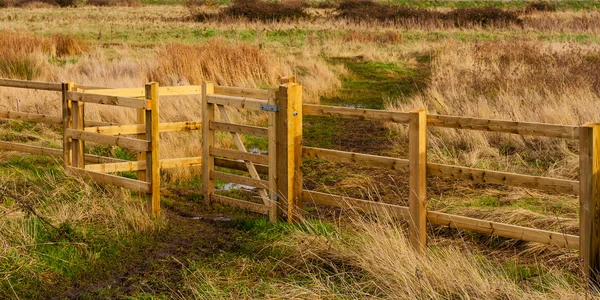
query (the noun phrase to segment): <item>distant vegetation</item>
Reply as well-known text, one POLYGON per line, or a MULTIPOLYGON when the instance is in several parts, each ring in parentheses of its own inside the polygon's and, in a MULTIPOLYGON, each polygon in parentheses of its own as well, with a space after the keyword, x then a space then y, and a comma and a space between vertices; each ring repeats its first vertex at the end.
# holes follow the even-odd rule
MULTIPOLYGON (((368 22, 373 21, 397 23, 413 23, 446 24, 459 27, 473 25, 485 26, 494 25, 523 24, 517 12, 493 7, 457 8, 447 12, 443 12, 426 8, 413 7, 404 5, 390 5, 370 0, 344 0, 336 4, 328 3, 326 7, 334 9, 332 13, 326 16, 358 22, 368 22)), ((314 14, 309 11, 310 3, 302 1, 270 2, 262 0, 234 0, 232 4, 215 12, 199 11, 193 1, 187 3, 194 18, 198 21, 202 21, 214 19, 221 20, 241 17, 252 21, 256 20, 267 21, 295 20, 303 18, 323 18, 323 16, 314 14)), ((543 9, 551 6, 538 5, 528 11, 543 9)), ((316 6, 323 7, 323 2, 316 6)))

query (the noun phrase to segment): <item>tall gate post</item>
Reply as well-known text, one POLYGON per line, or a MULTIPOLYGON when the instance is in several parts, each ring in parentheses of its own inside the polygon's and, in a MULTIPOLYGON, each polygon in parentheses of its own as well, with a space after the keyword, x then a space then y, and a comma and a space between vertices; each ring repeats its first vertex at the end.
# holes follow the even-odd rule
POLYGON ((277 182, 277 192, 281 206, 287 213, 287 221, 292 223, 297 215, 297 209, 302 207, 302 178, 301 174, 302 152, 302 86, 296 83, 294 77, 287 77, 282 79, 277 98, 279 109, 276 125, 277 136, 276 140, 277 148, 276 152, 277 170, 276 180, 277 182))
POLYGON ((210 155, 210 149, 214 144, 214 131, 210 129, 210 123, 215 119, 215 109, 216 105, 208 102, 207 96, 214 93, 214 85, 210 82, 203 82, 202 87, 202 130, 203 134, 202 147, 202 188, 204 200, 206 205, 210 205, 215 188, 214 183, 210 176, 211 172, 214 171, 214 157, 210 155))
POLYGON ((150 142, 150 148, 146 153, 146 180, 151 186, 150 193, 146 194, 148 212, 155 217, 160 215, 160 189, 161 185, 160 180, 159 129, 159 84, 156 82, 145 84, 145 97, 150 103, 145 112, 146 126, 146 140, 150 142))
POLYGON ((412 246, 419 252, 424 252, 426 245, 426 218, 427 214, 426 173, 426 150, 427 114, 424 109, 414 111, 410 112, 409 131, 409 168, 410 172, 409 179, 409 213, 410 217, 409 224, 410 230, 409 235, 412 246))
POLYGON ((66 134, 66 129, 72 128, 73 124, 73 118, 72 111, 73 107, 72 105, 72 101, 68 99, 67 93, 73 90, 74 86, 74 82, 69 82, 67 83, 62 83, 62 104, 63 137, 63 156, 64 164, 65 168, 73 165, 72 156, 72 145, 71 140, 66 134))
POLYGON ((600 123, 588 123, 580 127, 580 255, 582 262, 582 267, 590 287, 596 288, 600 287, 600 177, 600 133, 600 123))
MULTIPOLYGON (((272 222, 277 222, 281 213, 281 208, 278 202, 277 183, 277 170, 278 166, 277 161, 277 152, 278 148, 277 141, 277 120, 279 112, 271 111, 268 117, 268 148, 269 162, 268 166, 269 184, 269 198, 270 202, 269 221, 272 222)), ((278 106, 278 89, 272 89, 269 91, 268 104, 274 106, 278 106)))

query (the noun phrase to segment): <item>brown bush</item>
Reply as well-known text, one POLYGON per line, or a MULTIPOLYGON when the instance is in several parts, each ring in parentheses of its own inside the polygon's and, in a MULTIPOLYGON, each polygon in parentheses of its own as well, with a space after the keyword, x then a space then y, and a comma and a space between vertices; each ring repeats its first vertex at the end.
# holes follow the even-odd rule
POLYGON ((446 20, 454 21, 455 26, 460 27, 466 25, 478 25, 482 26, 493 25, 497 25, 522 24, 522 20, 520 20, 517 14, 513 12, 497 8, 489 7, 483 8, 462 8, 456 9, 444 15, 446 20))
POLYGON ((104 7, 113 6, 121 6, 136 7, 141 6, 141 2, 138 0, 88 0, 85 4, 92 6, 104 7))
POLYGON ((454 26, 460 27, 468 25, 478 25, 482 26, 495 25, 522 24, 517 14, 513 12, 491 7, 483 8, 461 8, 445 13, 422 8, 415 8, 406 6, 390 5, 383 4, 369 0, 345 0, 340 4, 336 10, 338 17, 348 19, 356 22, 365 21, 369 21, 392 22, 396 24, 403 23, 438 23, 442 22, 454 26))
POLYGON ((237 17, 242 17, 250 20, 273 21, 290 20, 304 18, 309 16, 306 10, 308 6, 307 3, 301 0, 288 1, 284 2, 268 2, 261 0, 234 0, 233 4, 220 12, 220 16, 237 17))
POLYGON ((111 0, 89 0, 85 3, 88 5, 93 6, 104 7, 111 6, 113 5, 113 1, 111 0))
POLYGON ((57 4, 61 7, 73 7, 77 6, 77 0, 55 0, 56 4, 57 4))
POLYGON ((59 57, 68 56, 74 56, 91 50, 90 44, 86 41, 80 40, 69 36, 58 34, 52 37, 53 42, 56 48, 55 51, 55 55, 59 57))

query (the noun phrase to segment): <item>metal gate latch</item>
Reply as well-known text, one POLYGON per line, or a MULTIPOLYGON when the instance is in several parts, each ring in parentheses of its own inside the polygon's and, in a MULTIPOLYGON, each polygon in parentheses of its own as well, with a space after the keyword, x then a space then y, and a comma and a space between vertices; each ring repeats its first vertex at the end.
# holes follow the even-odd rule
POLYGON ((275 105, 267 104, 260 104, 260 110, 266 111, 270 111, 277 112, 279 111, 279 106, 275 105))

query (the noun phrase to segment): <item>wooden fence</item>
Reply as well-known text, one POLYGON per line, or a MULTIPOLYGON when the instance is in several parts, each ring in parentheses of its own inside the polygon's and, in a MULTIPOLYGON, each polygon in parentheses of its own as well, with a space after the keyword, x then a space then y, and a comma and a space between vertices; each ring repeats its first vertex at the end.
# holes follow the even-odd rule
MULTIPOLYGON (((215 86, 209 83, 203 86, 164 87, 149 83, 146 88, 110 89, 78 86, 74 84, 61 84, 17 81, 0 79, 0 86, 36 89, 62 92, 66 110, 62 117, 0 110, 0 118, 39 122, 64 126, 64 150, 1 142, 0 149, 63 157, 69 172, 86 175, 100 182, 110 183, 144 191, 151 195, 160 195, 160 169, 199 166, 202 162, 201 157, 158 160, 158 132, 202 129, 203 133, 203 189, 207 203, 214 201, 266 214, 273 220, 284 214, 292 222, 295 209, 302 209, 304 202, 350 208, 367 213, 390 215, 408 221, 411 242, 416 249, 424 251, 427 240, 427 223, 509 238, 579 250, 585 272, 591 283, 597 284, 600 267, 600 180, 598 172, 600 168, 600 124, 592 123, 576 126, 496 120, 427 114, 424 110, 399 112, 302 104, 301 86, 291 77, 282 80, 282 85, 278 89, 262 90, 215 86), (450 128, 578 140, 580 147, 580 172, 578 181, 527 175, 427 162, 427 130, 431 127, 450 128), (580 232, 578 236, 427 210, 427 176, 468 180, 478 183, 496 184, 578 196, 580 200, 580 232), (409 172, 409 203, 407 207, 352 198, 302 189, 300 167, 303 157, 409 172), (409 134, 409 158, 405 159, 302 146, 302 115, 369 120, 407 124, 409 134), (158 123, 158 95, 202 95, 204 111, 202 121, 170 123, 158 123), (83 102, 123 106, 138 109, 138 124, 123 125, 92 121, 84 121, 83 102), (256 186, 261 192, 261 204, 214 195, 214 179, 256 186), (84 139, 139 150, 137 161, 125 161, 82 153, 84 139), (268 128, 231 123, 223 106, 245 109, 270 111, 268 128), (248 134, 269 137, 269 155, 247 153, 238 134, 248 134), (213 143, 214 131, 232 132, 237 150, 215 148, 213 143), (139 171, 138 178, 146 178, 145 182, 108 176, 107 174, 123 171, 139 171), (251 174, 247 177, 214 171, 215 166, 246 171, 251 174), (218 108, 224 121, 213 119, 218 108), (120 137, 123 135, 135 135, 137 139, 120 137), (269 179, 262 180, 260 174, 267 174, 269 179)), ((149 208, 154 215, 159 214, 158 198, 149 197, 149 208)))

